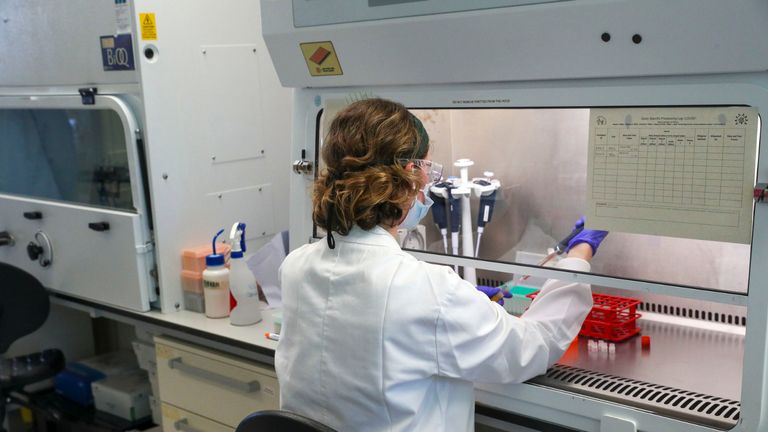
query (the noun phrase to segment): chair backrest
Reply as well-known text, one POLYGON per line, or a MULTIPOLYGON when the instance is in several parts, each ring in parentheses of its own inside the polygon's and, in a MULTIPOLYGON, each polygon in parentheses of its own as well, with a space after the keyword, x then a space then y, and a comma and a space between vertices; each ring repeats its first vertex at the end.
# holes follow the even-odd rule
POLYGON ((0 262, 0 354, 5 353, 12 343, 18 339, 31 333, 41 327, 48 317, 50 309, 50 300, 46 290, 37 278, 19 268, 0 262))
POLYGON ((288 431, 295 432, 336 432, 335 430, 317 421, 292 412, 280 410, 266 410, 253 413, 244 419, 237 427, 236 432, 288 431))

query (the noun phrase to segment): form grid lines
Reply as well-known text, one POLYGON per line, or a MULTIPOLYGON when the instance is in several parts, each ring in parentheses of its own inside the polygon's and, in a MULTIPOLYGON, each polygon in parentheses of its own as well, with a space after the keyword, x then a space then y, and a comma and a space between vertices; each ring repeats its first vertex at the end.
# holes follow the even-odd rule
POLYGON ((595 132, 594 171, 592 187, 592 199, 600 201, 633 204, 646 204, 677 206, 701 206, 739 209, 742 204, 742 191, 745 154, 744 136, 742 131, 725 128, 699 128, 662 130, 656 129, 641 129, 597 128, 595 132))

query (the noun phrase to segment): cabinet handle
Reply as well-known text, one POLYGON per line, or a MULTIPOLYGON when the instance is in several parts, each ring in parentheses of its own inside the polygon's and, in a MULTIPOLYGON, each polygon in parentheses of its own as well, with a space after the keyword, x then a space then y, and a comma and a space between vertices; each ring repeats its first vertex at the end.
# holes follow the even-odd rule
POLYGON ((43 218, 42 213, 39 211, 30 211, 28 212, 24 212, 23 215, 25 219, 32 220, 38 220, 43 218))
POLYGON ((107 222, 93 222, 88 224, 88 227, 93 230, 98 232, 102 232, 107 231, 110 229, 110 224, 107 222))
POLYGON ((178 370, 211 381, 215 382, 246 394, 255 392, 260 390, 260 383, 256 380, 246 382, 231 378, 211 371, 186 364, 181 357, 176 357, 168 361, 169 368, 178 370))
POLYGON ((202 430, 189 425, 188 420, 189 419, 184 418, 174 422, 174 429, 178 431, 185 432, 204 432, 202 430))

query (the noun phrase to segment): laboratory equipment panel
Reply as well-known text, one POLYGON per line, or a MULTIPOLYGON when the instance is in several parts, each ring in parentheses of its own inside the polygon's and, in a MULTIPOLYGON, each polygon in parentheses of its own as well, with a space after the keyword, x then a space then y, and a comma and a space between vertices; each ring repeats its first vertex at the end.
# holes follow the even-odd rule
MULTIPOLYGON (((447 167, 444 180, 430 190, 451 189, 451 199, 464 194, 465 201, 453 206, 472 215, 461 219, 462 236, 443 237, 433 212, 423 220, 420 246, 410 252, 427 261, 456 267, 463 277, 475 284, 538 287, 548 278, 577 280, 592 284, 593 292, 632 300, 631 321, 633 334, 590 351, 590 339, 582 336, 547 375, 520 387, 478 385, 478 402, 511 399, 500 407, 513 410, 516 402, 560 397, 563 390, 597 403, 619 403, 631 412, 630 419, 641 424, 680 425, 680 430, 706 430, 738 426, 746 400, 754 382, 745 378, 749 362, 765 358, 749 358, 747 317, 756 316, 746 299, 762 297, 750 273, 755 251, 763 246, 752 232, 761 228, 752 213, 764 205, 753 201, 760 127, 740 128, 735 124, 743 114, 753 126, 760 122, 756 108, 723 104, 713 95, 697 100, 681 95, 694 88, 714 94, 719 86, 680 81, 676 100, 689 100, 684 108, 660 104, 606 108, 601 106, 449 109, 447 101, 470 97, 474 89, 446 90, 446 99, 427 105, 411 92, 381 91, 378 95, 404 102, 420 118, 436 143, 431 157, 447 167), (587 227, 611 231, 592 261, 591 272, 569 274, 539 263, 570 233, 577 218, 591 210, 596 223, 587 227), (608 226, 599 221, 608 200, 612 211, 628 205, 620 221, 639 215, 656 217, 655 234, 641 223, 608 226), (480 232, 473 224, 483 208, 484 192, 493 185, 495 194, 493 215, 480 232), (602 130, 596 118, 621 112, 622 126, 604 136, 609 142, 602 146, 602 130), (644 110, 681 118, 678 125, 654 125, 644 110), (694 226, 707 215, 728 217, 703 226, 694 226), (700 380, 705 371, 717 369, 720 380, 700 380), (645 123, 635 133, 629 117, 645 123), (650 349, 641 344, 641 337, 651 337, 650 349), (638 420, 650 412, 654 420, 638 420), (498 158, 499 151, 515 157, 498 158)), ((572 92, 589 102, 593 88, 541 90, 538 102, 553 103, 572 92)), ((320 131, 308 131, 306 136, 322 136, 331 105, 309 111, 320 131)), ((766 95, 764 87, 740 94, 735 85, 732 93, 756 107, 766 95)), ((308 214, 295 228, 314 240, 322 238, 308 214)), ((520 100, 525 92, 511 86, 494 90, 512 100, 520 100)), ((611 420, 580 418, 586 431, 611 420)), ((341 97, 340 91, 306 91, 334 101, 341 97)), ((312 155, 319 154, 323 139, 311 143, 312 155)), ((296 175, 300 183, 311 182, 314 176, 296 175)), ((315 157, 311 162, 322 171, 324 163, 315 157)), ((658 89, 649 82, 646 90, 652 94, 658 89)), ((564 415, 563 425, 576 421, 564 415)), ((616 94, 615 105, 627 97, 616 94)), ((757 350, 765 342, 757 338, 757 350)))
POLYGON ((148 311, 151 302, 157 299, 157 286, 151 275, 155 265, 146 192, 146 171, 142 156, 143 148, 138 121, 126 99, 114 96, 92 95, 92 103, 84 104, 81 97, 57 95, 53 96, 0 96, 0 123, 5 138, 3 168, 0 180, 0 229, 13 240, 0 248, 0 260, 28 271, 53 290, 119 307, 140 311, 148 311))
POLYGON ((595 293, 633 299, 633 311, 617 325, 631 324, 631 335, 608 342, 581 336, 549 372, 522 385, 477 384, 476 399, 481 404, 585 431, 756 431, 768 428, 768 294, 759 264, 768 259, 768 229, 765 193, 768 182, 768 151, 764 150, 762 123, 768 103, 768 75, 756 41, 765 39, 765 26, 744 24, 768 19, 765 1, 747 0, 737 10, 717 1, 645 2, 611 1, 528 4, 467 12, 412 14, 411 5, 369 5, 363 21, 326 12, 322 24, 307 22, 287 2, 262 4, 265 37, 282 82, 295 87, 290 248, 324 237, 311 221, 311 184, 324 167, 319 155, 332 117, 346 105, 364 98, 381 97, 402 103, 421 120, 431 137, 431 159, 444 165, 444 178, 430 187, 432 198, 451 211, 429 214, 404 248, 422 260, 455 268, 470 283, 536 290, 548 278, 590 283, 595 293), (584 214, 587 229, 610 231, 586 273, 554 269, 558 246, 584 214), (723 48, 708 30, 715 22, 732 30, 727 37, 734 43, 722 57, 713 54, 723 48), (447 68, 445 59, 460 59, 447 68))
POLYGON ((236 428, 240 421, 254 411, 279 408, 279 387, 274 369, 269 366, 255 363, 237 357, 166 337, 155 337, 160 396, 163 407, 164 423, 167 417, 175 422, 181 421, 183 416, 167 415, 167 407, 186 411, 195 415, 231 428, 236 428))
MULTIPOLYGON (((262 2, 264 36, 281 82, 287 87, 354 87, 356 93, 372 93, 372 87, 396 85, 419 85, 613 77, 687 75, 768 71, 768 46, 764 44, 768 31, 763 24, 767 8, 762 0, 741 0, 735 8, 732 3, 715 0, 643 1, 617 0, 538 2, 526 0, 487 0, 470 2, 450 0, 405 1, 339 0, 320 2, 295 0, 262 2), (714 28, 728 30, 715 33, 714 28)), ((494 100, 497 96, 491 93, 468 100, 494 100)))
POLYGON ((206 0, 193 7, 180 7, 173 3, 150 0, 134 0, 132 20, 136 23, 150 15, 155 18, 156 38, 140 37, 141 31, 136 30, 141 76, 142 101, 146 120, 147 158, 151 174, 150 183, 152 196, 161 309, 164 313, 180 311, 183 304, 180 252, 184 249, 207 244, 219 227, 229 227, 236 219, 248 225, 247 247, 255 251, 276 233, 287 229, 288 175, 282 168, 289 152, 291 90, 282 87, 269 60, 258 23, 260 1, 206 0))
POLYGON ((241 219, 249 225, 248 247, 256 249, 275 233, 287 229, 288 174, 277 161, 287 160, 290 129, 290 90, 281 87, 270 61, 259 27, 259 2, 205 0, 190 8, 149 0, 113 1, 72 0, 58 5, 46 0, 0 1, 0 53, 16 61, 0 64, 0 127, 4 148, 0 164, 0 260, 30 270, 49 287, 67 295, 133 311, 161 310, 165 314, 184 309, 179 255, 183 249, 203 245, 217 228, 241 219), (65 106, 52 102, 58 98, 75 101, 65 106), (129 109, 110 107, 110 101, 118 101, 129 109))

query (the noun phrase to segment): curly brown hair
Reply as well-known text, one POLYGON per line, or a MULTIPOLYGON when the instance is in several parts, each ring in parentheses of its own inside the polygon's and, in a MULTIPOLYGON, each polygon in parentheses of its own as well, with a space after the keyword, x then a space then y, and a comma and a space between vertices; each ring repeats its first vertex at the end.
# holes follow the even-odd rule
POLYGON ((420 121, 401 104, 380 98, 357 101, 341 110, 332 121, 321 151, 321 155, 326 167, 314 183, 313 202, 313 222, 329 233, 328 244, 333 248, 332 231, 346 236, 355 224, 366 231, 380 224, 394 226, 410 207, 419 190, 424 186, 424 176, 417 171, 405 170, 402 159, 420 159, 427 156, 429 149, 429 138, 420 121))

